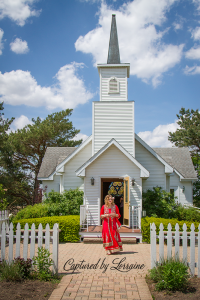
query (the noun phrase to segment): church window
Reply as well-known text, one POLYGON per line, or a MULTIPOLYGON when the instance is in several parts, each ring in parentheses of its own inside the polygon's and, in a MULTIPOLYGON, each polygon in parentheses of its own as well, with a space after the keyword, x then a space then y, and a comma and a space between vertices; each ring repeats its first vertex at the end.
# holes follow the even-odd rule
POLYGON ((119 93, 119 82, 117 78, 113 77, 112 78, 111 77, 109 81, 108 92, 111 93, 119 93))

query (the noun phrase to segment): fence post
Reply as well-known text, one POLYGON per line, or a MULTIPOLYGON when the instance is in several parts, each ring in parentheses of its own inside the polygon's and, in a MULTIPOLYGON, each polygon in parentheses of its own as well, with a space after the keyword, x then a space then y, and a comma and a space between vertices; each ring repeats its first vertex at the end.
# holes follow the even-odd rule
POLYGON ((17 224, 16 237, 16 245, 15 256, 16 258, 20 256, 20 245, 21 231, 21 227, 20 223, 17 224))
POLYGON ((154 268, 156 265, 156 228, 155 223, 154 223, 150 225, 150 235, 151 251, 151 268, 154 268))
POLYGON ((55 223, 53 227, 53 274, 58 273, 58 253, 59 237, 59 224, 55 223))
POLYGON ((159 262, 161 263, 164 259, 164 233, 163 231, 164 227, 162 223, 161 223, 159 227, 160 231, 159 232, 159 262))
POLYGON ((171 223, 169 223, 168 226, 167 241, 167 259, 170 259, 172 256, 172 233, 171 229, 172 229, 171 223))
POLYGON ((35 255, 35 224, 33 223, 31 227, 31 238, 30 253, 30 258, 32 259, 35 255))
POLYGON ((194 276, 195 270, 195 231, 194 233, 195 227, 193 223, 192 222, 190 229, 191 229, 190 236, 190 266, 191 276, 194 276))
POLYGON ((187 227, 185 223, 183 225, 183 260, 186 264, 187 260, 187 227))
POLYGON ((176 223, 175 228, 175 259, 178 260, 179 258, 179 237, 180 239, 179 230, 179 225, 180 224, 176 223))
POLYGON ((24 235, 23 248, 23 256, 24 260, 27 260, 28 248, 28 240, 29 234, 28 232, 29 226, 27 222, 25 225, 24 235))
POLYGON ((13 259, 13 223, 10 224, 9 237, 9 255, 8 259, 9 263, 11 263, 13 259))
POLYGON ((41 223, 40 222, 38 229, 39 230, 38 233, 38 248, 42 247, 43 238, 43 234, 42 230, 43 228, 41 223))
POLYGON ((50 240, 50 230, 49 232, 50 228, 49 224, 46 224, 46 226, 45 231, 46 229, 45 234, 45 249, 49 250, 50 240))
POLYGON ((4 221, 2 225, 1 236, 1 260, 4 260, 5 258, 5 252, 6 236, 6 226, 4 221))

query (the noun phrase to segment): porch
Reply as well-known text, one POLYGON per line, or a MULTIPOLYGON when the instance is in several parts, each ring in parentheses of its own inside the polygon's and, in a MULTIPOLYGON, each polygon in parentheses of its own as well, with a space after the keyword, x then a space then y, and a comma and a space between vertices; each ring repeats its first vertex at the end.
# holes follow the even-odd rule
MULTIPOLYGON (((96 224, 95 224, 93 216, 95 210, 98 215, 100 215, 100 212, 98 210, 98 206, 94 207, 95 206, 85 205, 81 205, 80 208, 80 231, 79 233, 82 241, 87 242, 101 242, 102 236, 102 225, 96 224)), ((131 206, 130 213, 130 225, 129 227, 124 225, 123 224, 119 231, 122 241, 122 242, 131 243, 136 243, 137 241, 142 242, 141 221, 141 210, 140 206, 131 206)))

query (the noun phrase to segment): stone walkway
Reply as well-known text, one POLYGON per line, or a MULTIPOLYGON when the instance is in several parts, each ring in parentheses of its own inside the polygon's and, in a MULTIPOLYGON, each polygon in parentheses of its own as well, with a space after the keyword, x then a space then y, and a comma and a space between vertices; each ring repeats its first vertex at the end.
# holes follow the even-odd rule
POLYGON ((148 300, 152 299, 150 292, 144 278, 148 269, 150 269, 150 244, 127 244, 123 245, 123 252, 117 253, 109 256, 105 254, 102 244, 65 243, 67 244, 59 244, 59 273, 65 274, 57 288, 53 292, 49 299, 50 300, 63 300, 74 299, 78 300, 107 299, 115 299, 148 300))

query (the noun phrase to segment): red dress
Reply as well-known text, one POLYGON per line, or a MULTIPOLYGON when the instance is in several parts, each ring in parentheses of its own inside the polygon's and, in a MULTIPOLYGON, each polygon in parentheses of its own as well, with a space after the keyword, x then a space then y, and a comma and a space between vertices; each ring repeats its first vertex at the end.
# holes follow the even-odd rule
POLYGON ((120 251, 123 251, 122 246, 122 244, 120 236, 118 230, 121 226, 120 222, 119 221, 120 215, 118 207, 116 205, 112 205, 110 209, 104 205, 103 205, 101 209, 100 215, 103 220, 102 222, 103 226, 102 231, 103 245, 106 251, 112 253, 120 251), (107 214, 112 214, 110 213, 114 213, 118 215, 118 217, 110 218, 112 217, 106 217, 102 218, 103 216, 107 214))

